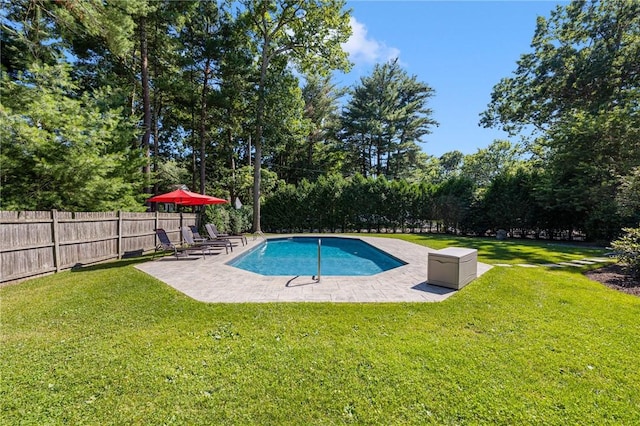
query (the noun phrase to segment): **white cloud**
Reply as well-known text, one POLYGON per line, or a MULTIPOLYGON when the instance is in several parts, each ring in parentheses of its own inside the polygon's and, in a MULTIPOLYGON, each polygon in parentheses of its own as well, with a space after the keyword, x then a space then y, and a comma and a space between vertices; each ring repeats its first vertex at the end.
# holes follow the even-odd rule
POLYGON ((400 56, 400 50, 394 47, 390 47, 374 39, 368 37, 367 30, 364 24, 360 23, 354 17, 350 17, 350 23, 352 30, 352 34, 348 41, 342 47, 348 53, 351 61, 358 65, 372 64, 380 62, 386 62, 400 56))

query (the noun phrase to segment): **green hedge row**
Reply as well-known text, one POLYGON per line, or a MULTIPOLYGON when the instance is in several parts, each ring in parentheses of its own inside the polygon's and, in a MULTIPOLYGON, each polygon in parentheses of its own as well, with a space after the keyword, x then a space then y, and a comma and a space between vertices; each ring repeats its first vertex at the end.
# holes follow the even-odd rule
POLYGON ((264 202, 262 209, 262 229, 268 232, 310 232, 386 231, 393 232, 418 231, 434 227, 441 231, 458 229, 466 217, 473 198, 473 183, 467 179, 461 178, 451 179, 439 185, 425 184, 410 184, 403 180, 390 181, 384 178, 365 178, 360 174, 347 179, 339 175, 322 176, 315 182, 303 181, 296 186, 290 184, 280 186, 264 202))
POLYGON ((314 182, 304 180, 298 185, 282 184, 265 199, 262 210, 262 229, 267 232, 359 232, 363 231, 390 232, 449 232, 467 235, 492 235, 502 228, 512 236, 570 240, 577 239, 591 239, 603 242, 620 230, 621 218, 616 215, 613 203, 604 213, 577 211, 557 197, 540 189, 541 176, 533 172, 522 169, 515 172, 501 174, 493 178, 488 186, 480 188, 466 176, 453 176, 440 183, 412 183, 402 180, 390 180, 357 175, 347 178, 337 175, 323 176, 314 182))

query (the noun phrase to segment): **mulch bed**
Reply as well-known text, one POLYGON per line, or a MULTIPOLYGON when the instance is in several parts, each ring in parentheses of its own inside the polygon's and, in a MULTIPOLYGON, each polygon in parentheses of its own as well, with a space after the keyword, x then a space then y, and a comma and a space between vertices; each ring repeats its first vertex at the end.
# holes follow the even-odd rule
POLYGON ((635 278, 627 274, 623 266, 618 264, 612 264, 601 268, 590 271, 584 274, 589 278, 599 282, 613 289, 640 297, 640 278, 635 278))

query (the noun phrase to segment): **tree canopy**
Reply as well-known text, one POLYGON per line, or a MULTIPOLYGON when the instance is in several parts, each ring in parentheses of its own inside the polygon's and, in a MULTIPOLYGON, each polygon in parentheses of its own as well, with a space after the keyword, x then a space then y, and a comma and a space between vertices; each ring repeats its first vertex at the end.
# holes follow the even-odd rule
POLYGON ((448 152, 437 158, 428 154, 429 135, 437 125, 430 103, 436 94, 430 85, 405 71, 398 60, 378 64, 351 87, 337 87, 332 78, 332 71, 350 69, 347 53, 342 48, 350 34, 349 13, 343 0, 270 0, 214 1, 131 0, 125 2, 16 0, 8 3, 0 16, 2 78, 0 177, 0 209, 141 210, 148 195, 181 186, 242 202, 253 209, 252 228, 261 230, 261 203, 266 203, 269 229, 281 229, 272 222, 279 213, 303 228, 342 229, 422 228, 425 220, 443 229, 482 234, 499 228, 518 229, 527 235, 582 235, 605 241, 640 220, 640 209, 636 194, 640 162, 640 2, 578 0, 557 7, 548 18, 539 17, 530 52, 522 53, 513 74, 496 83, 480 124, 500 128, 524 137, 523 143, 488 141, 476 153, 448 152), (309 204, 290 209, 276 201, 293 205, 305 199, 309 204))
POLYGON ((572 226, 587 230, 594 237, 606 238, 622 225, 616 218, 615 196, 621 178, 630 174, 640 163, 640 76, 638 59, 640 55, 640 3, 623 1, 591 1, 579 0, 555 9, 548 20, 539 16, 532 44, 533 52, 521 56, 514 76, 502 79, 494 88, 488 109, 483 113, 481 123, 487 126, 499 126, 513 133, 529 128, 534 132, 531 151, 540 158, 545 171, 535 191, 545 199, 549 213, 571 219, 572 226))

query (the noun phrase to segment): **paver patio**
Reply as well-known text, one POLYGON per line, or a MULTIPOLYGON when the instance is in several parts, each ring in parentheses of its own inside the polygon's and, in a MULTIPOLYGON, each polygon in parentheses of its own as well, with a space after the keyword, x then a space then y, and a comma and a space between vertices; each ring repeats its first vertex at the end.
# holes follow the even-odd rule
MULTIPOLYGON (((182 259, 169 256, 135 266, 140 270, 164 282, 194 299, 205 302, 239 303, 252 302, 432 302, 441 301, 454 294, 455 290, 427 284, 427 254, 434 250, 420 245, 393 238, 357 236, 362 240, 406 262, 403 266, 371 276, 360 277, 342 276, 323 276, 318 283, 309 276, 264 276, 230 266, 226 263, 262 242, 262 239, 249 239, 247 246, 237 245, 229 256, 223 252, 205 256, 192 256, 182 259)), ((490 265, 478 263, 478 277, 490 269, 490 265)))

